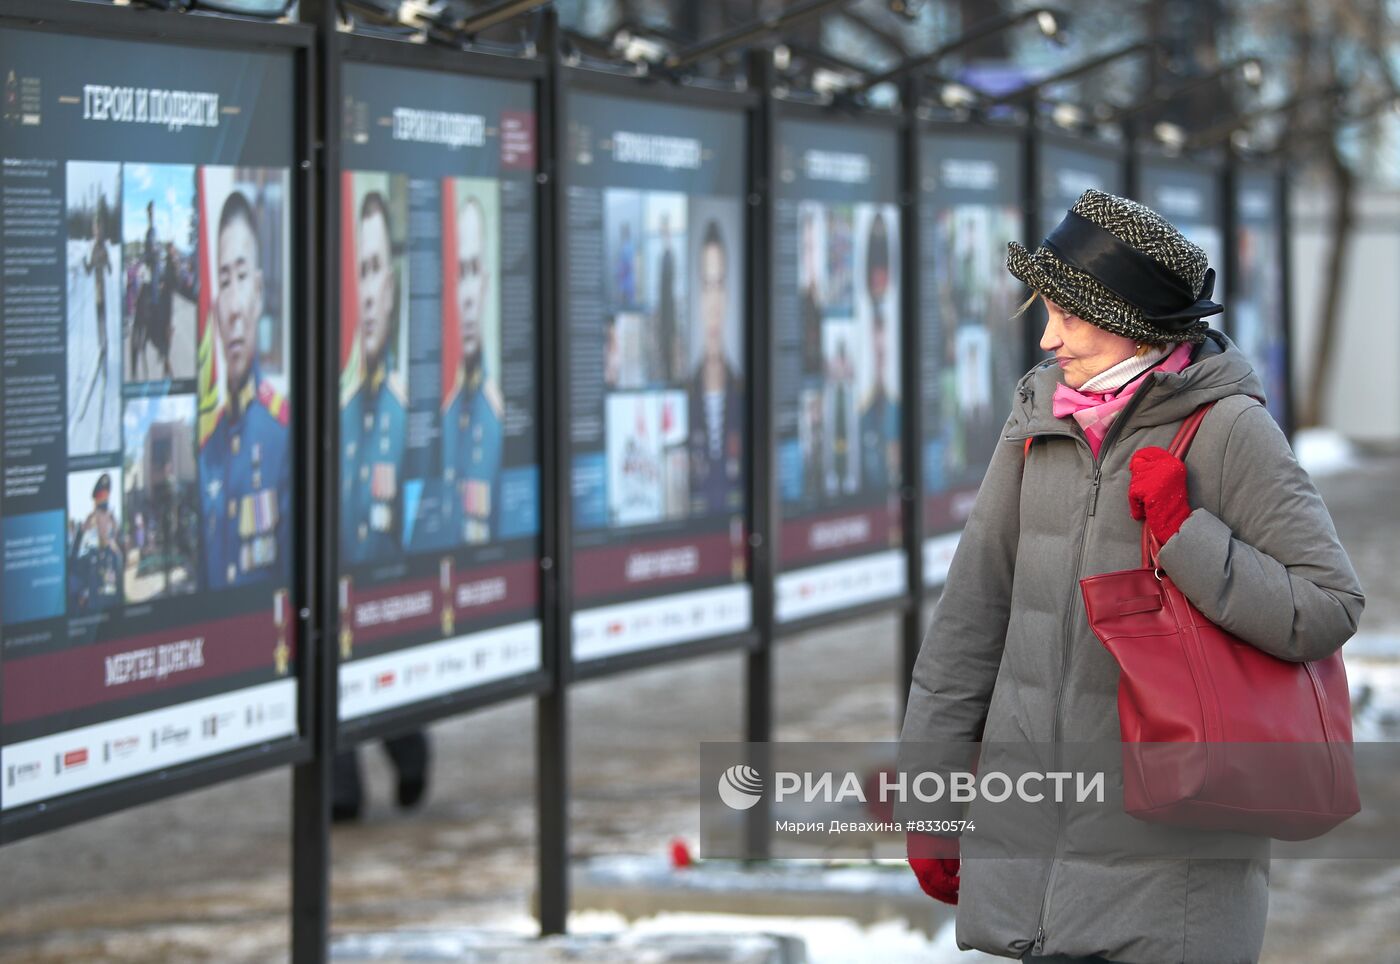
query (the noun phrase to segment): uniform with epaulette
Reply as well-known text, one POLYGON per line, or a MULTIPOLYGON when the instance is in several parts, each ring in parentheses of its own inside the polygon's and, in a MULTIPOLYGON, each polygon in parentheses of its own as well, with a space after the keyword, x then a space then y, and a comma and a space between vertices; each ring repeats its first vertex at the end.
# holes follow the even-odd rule
POLYGON ((481 367, 477 365, 469 376, 460 364, 455 386, 443 415, 442 432, 442 466, 453 541, 459 544, 479 544, 488 542, 498 530, 499 510, 499 480, 502 444, 502 403, 495 385, 487 380, 481 367))
POLYGON ((861 459, 863 470, 863 487, 869 492, 879 492, 899 483, 897 466, 892 477, 890 455, 891 447, 897 444, 900 436, 899 405, 893 401, 882 385, 869 398, 860 417, 861 459))
POLYGON ((404 390, 381 362, 356 389, 341 410, 341 479, 340 504, 342 561, 348 564, 381 563, 402 556, 402 470, 405 445, 406 412, 404 390))
POLYGON ((262 376, 254 363, 242 387, 219 409, 214 426, 200 446, 199 466, 204 535, 205 585, 212 588, 246 585, 269 579, 285 582, 290 578, 290 537, 292 453, 290 449, 289 406, 285 398, 262 376))
POLYGON ((68 566, 72 612, 89 612, 109 608, 122 602, 120 583, 123 555, 118 523, 108 504, 111 487, 111 475, 103 471, 92 491, 94 508, 77 529, 71 547, 68 566))

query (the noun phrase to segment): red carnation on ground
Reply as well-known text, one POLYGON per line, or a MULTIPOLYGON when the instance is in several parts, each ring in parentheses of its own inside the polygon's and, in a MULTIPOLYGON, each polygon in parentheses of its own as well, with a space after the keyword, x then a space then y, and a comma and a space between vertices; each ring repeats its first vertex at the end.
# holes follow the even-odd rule
POLYGON ((689 867, 694 864, 694 860, 685 841, 681 838, 677 837, 670 842, 670 856, 672 867, 676 869, 689 867))

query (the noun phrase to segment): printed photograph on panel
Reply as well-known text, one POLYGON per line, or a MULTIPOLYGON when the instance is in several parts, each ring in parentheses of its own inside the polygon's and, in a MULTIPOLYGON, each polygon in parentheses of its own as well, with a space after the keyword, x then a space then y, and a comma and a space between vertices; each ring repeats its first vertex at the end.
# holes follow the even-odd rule
POLYGON ((123 309, 121 165, 117 163, 73 162, 67 163, 66 256, 68 457, 119 451, 121 446, 122 331, 123 309))
POLYGON ((68 585, 67 615, 75 617, 106 610, 121 604, 123 597, 122 581, 128 552, 145 545, 145 517, 132 530, 133 541, 128 545, 123 529, 121 512, 122 472, 117 467, 70 472, 67 479, 68 543, 67 571, 68 585))
POLYGON ((196 168, 191 165, 128 163, 122 166, 122 267, 124 284, 123 321, 125 336, 125 378, 127 382, 180 381, 194 378, 198 291, 196 197, 196 168))
POLYGON ((280 170, 205 166, 199 170, 200 223, 202 227, 201 302, 198 355, 198 453, 204 580, 210 589, 270 582, 285 583, 290 577, 293 452, 290 416, 289 213, 286 208, 288 174, 280 170))
POLYGON ((343 564, 385 563, 401 558, 403 550, 403 479, 406 412, 407 323, 408 265, 405 250, 407 211, 407 178, 399 175, 347 171, 342 181, 341 284, 341 440, 340 542, 343 564))
MULTIPOLYGON (((135 603, 194 591, 199 588, 198 557, 200 515, 195 448, 196 399, 194 395, 166 395, 128 399, 124 413, 123 504, 121 512, 128 546, 123 581, 126 602, 135 603)), ((227 511, 231 514, 245 507, 231 503, 227 511)))

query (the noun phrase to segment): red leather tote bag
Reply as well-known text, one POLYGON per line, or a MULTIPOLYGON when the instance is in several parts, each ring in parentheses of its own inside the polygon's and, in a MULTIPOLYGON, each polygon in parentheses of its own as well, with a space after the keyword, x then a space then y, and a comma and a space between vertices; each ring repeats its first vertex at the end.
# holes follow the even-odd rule
MULTIPOLYGON (((1360 811, 1353 759, 1350 698, 1341 652, 1310 662, 1286 661, 1256 648, 1210 622, 1185 597, 1158 564, 1158 546, 1144 522, 1141 567, 1080 579, 1089 625, 1120 666, 1118 702, 1121 729, 1125 812, 1145 821, 1298 840, 1319 836, 1360 811)), ((1195 411, 1182 425, 1168 450, 1183 459, 1210 404, 1195 411)))

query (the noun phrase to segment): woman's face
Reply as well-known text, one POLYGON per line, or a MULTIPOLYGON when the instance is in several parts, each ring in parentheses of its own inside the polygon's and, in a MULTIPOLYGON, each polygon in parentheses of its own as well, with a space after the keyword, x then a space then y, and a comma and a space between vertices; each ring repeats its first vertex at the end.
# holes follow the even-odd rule
POLYGON ((1047 311, 1047 323, 1039 344, 1042 350, 1054 354, 1064 373, 1065 384, 1072 388, 1078 388, 1091 378, 1135 354, 1137 346, 1132 339, 1106 331, 1068 312, 1042 295, 1047 311))

